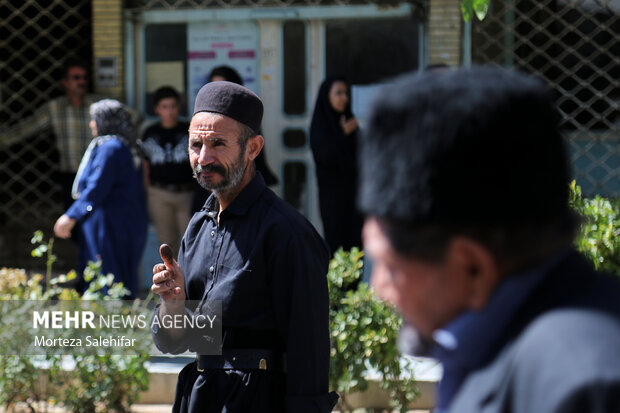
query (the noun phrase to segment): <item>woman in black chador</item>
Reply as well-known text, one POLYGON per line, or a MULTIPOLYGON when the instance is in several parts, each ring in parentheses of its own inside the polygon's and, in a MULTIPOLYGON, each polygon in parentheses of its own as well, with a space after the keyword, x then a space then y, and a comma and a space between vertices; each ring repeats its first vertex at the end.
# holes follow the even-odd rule
POLYGON ((361 246, 361 236, 362 218, 355 208, 356 187, 357 181, 356 153, 358 129, 358 124, 351 110, 350 87, 343 78, 334 77, 327 79, 321 84, 315 106, 310 129, 311 146, 315 162, 319 193, 319 203, 325 238, 332 254, 340 247, 348 250, 355 246, 361 246))

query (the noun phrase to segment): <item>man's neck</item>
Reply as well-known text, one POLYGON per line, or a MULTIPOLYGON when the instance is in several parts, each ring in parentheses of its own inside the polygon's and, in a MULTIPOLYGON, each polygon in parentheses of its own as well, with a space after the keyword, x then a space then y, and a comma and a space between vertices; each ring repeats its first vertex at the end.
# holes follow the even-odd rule
POLYGON ((67 98, 70 104, 75 107, 80 107, 82 104, 84 97, 84 95, 66 94, 67 98))
POLYGON ((171 129, 175 127, 179 124, 178 120, 174 120, 176 121, 168 122, 160 121, 160 124, 162 128, 167 129, 171 129))

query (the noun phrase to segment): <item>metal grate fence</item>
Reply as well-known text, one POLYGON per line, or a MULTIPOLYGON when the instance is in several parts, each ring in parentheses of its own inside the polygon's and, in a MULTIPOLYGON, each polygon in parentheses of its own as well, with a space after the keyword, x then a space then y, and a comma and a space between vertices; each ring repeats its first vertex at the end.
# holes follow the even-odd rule
POLYGON ((555 90, 572 158, 574 177, 586 195, 598 194, 616 197, 620 195, 620 0, 513 0, 499 1, 493 0, 486 19, 472 24, 472 61, 479 64, 490 63, 513 67, 536 74, 546 80, 555 90))
MULTIPOLYGON (((0 4, 0 13, 2 20, 0 27, 0 126, 0 133, 15 122, 29 115, 44 102, 62 93, 59 83, 64 61, 69 58, 80 58, 86 62, 90 62, 91 38, 91 2, 87 0, 3 0, 0 4)), ((32 267, 30 237, 35 229, 42 229, 49 237, 54 220, 62 211, 62 202, 55 176, 58 160, 52 133, 45 133, 0 149, 0 266, 32 267)), ((69 253, 74 252, 68 240, 65 247, 69 253)), ((63 243, 58 248, 63 249, 63 243)))

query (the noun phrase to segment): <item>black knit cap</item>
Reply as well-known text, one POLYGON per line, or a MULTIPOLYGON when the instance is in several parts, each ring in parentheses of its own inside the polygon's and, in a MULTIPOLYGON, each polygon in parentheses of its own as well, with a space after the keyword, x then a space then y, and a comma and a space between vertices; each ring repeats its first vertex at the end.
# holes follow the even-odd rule
POLYGON ((260 130, 263 113, 263 104, 259 97, 250 90, 240 85, 226 81, 214 81, 206 84, 201 88, 196 96, 193 115, 202 112, 211 112, 221 114, 229 117, 249 127, 256 133, 260 130))
POLYGON ((559 118, 550 89, 537 78, 510 70, 486 67, 407 75, 397 79, 380 90, 373 104, 361 141, 359 206, 365 214, 411 225, 445 224, 512 227, 527 224, 537 225, 569 214, 568 197, 569 165, 563 140, 558 127, 559 118))

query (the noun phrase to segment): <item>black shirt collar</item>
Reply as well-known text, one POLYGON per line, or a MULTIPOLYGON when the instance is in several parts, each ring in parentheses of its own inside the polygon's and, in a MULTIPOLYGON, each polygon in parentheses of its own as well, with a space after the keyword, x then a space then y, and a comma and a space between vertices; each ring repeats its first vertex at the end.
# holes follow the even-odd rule
MULTIPOLYGON (((255 202, 266 187, 265 181, 260 172, 257 171, 255 175, 252 179, 242 190, 223 212, 223 213, 228 214, 242 215, 246 214, 248 210, 255 202)), ((219 203, 213 192, 209 197, 205 205, 205 209, 207 214, 215 216, 219 210, 219 203)))

